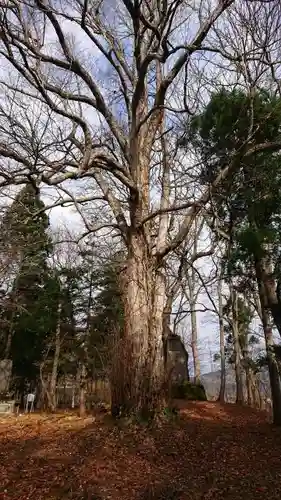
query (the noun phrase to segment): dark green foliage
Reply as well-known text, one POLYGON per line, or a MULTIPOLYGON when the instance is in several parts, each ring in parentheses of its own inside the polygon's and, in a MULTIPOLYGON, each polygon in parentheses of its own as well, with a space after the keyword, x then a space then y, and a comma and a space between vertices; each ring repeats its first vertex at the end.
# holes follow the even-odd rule
POLYGON ((58 278, 60 282, 60 298, 61 304, 60 327, 60 332, 62 344, 59 367, 59 375, 75 375, 77 370, 77 360, 81 358, 80 351, 83 352, 84 350, 80 348, 80 344, 83 338, 79 341, 79 334, 77 337, 77 318, 83 314, 85 314, 83 296, 83 292, 81 284, 83 280, 83 269, 79 264, 76 268, 63 267, 57 270, 58 278))
POLYGON ((33 389, 38 381, 40 364, 44 361, 44 375, 51 371, 55 346, 54 337, 58 323, 58 308, 60 303, 60 338, 61 346, 58 370, 58 377, 69 374, 76 375, 79 364, 83 363, 94 378, 105 377, 110 361, 111 338, 117 331, 122 335, 123 325, 123 308, 119 283, 120 265, 121 259, 119 255, 106 265, 97 266, 97 259, 92 252, 84 252, 77 266, 55 268, 50 266, 48 259, 52 251, 52 243, 48 233, 49 223, 39 191, 32 184, 28 184, 20 192, 2 219, 2 238, 0 251, 13 259, 15 275, 10 277, 10 292, 1 298, 1 356, 11 357, 13 361, 13 371, 14 387, 22 391, 28 387, 33 389), (9 346, 8 338, 13 339, 9 346))
POLYGON ((212 183, 221 169, 228 165, 235 154, 238 154, 233 175, 222 182, 213 191, 213 202, 216 202, 216 206, 222 228, 227 230, 232 229, 235 243, 232 250, 235 254, 231 260, 233 265, 241 258, 254 254, 259 257, 262 253, 264 243, 275 243, 279 235, 281 206, 281 181, 280 154, 278 150, 268 149, 256 152, 255 146, 278 141, 281 137, 281 99, 263 91, 258 92, 251 98, 241 90, 227 91, 223 89, 217 93, 213 94, 209 103, 202 114, 191 119, 187 131, 186 139, 190 140, 197 151, 202 161, 201 181, 204 185, 212 183), (250 134, 249 142, 245 141, 250 134))
POLYGON ((48 218, 44 211, 44 205, 40 198, 39 191, 31 184, 27 184, 19 193, 12 204, 7 211, 1 223, 1 247, 5 250, 9 249, 21 256, 21 270, 22 276, 26 272, 31 280, 33 271, 35 273, 34 277, 37 278, 37 269, 43 265, 46 269, 46 259, 51 249, 51 243, 50 239, 46 234, 49 224, 48 218))
POLYGON ((39 192, 32 184, 28 184, 20 192, 4 217, 2 224, 2 231, 5 236, 2 246, 2 251, 7 252, 11 251, 17 265, 17 272, 13 282, 11 290, 6 298, 3 316, 5 318, 6 336, 12 335, 11 349, 8 355, 13 359, 13 372, 15 379, 21 386, 25 383, 34 384, 38 374, 38 364, 42 357, 46 341, 49 335, 54 332, 57 320, 56 316, 59 293, 59 283, 48 267, 48 256, 52 248, 51 241, 47 231, 49 224, 48 218, 44 212, 44 205, 40 198, 39 192))
POLYGON ((80 285, 82 269, 78 265, 75 269, 65 267, 58 270, 58 275, 60 282, 60 299, 62 304, 61 319, 61 331, 62 335, 67 335, 73 336, 75 332, 75 306, 77 306, 77 302, 81 294, 80 285))
MULTIPOLYGON (((262 91, 258 92, 252 97, 237 89, 230 91, 223 89, 212 95, 203 113, 191 119, 187 132, 187 137, 193 143, 203 160, 204 166, 202 181, 212 181, 219 170, 228 164, 235 151, 243 148, 248 150, 253 145, 277 140, 280 135, 280 124, 281 102, 279 98, 262 91), (245 140, 250 132, 251 136, 249 143, 245 145, 245 140)), ((242 159, 244 163, 250 165, 261 165, 268 156, 267 152, 254 153, 246 159, 242 159)))
POLYGON ((34 384, 39 374, 39 364, 42 359, 47 344, 50 337, 55 331, 57 320, 57 305, 59 290, 56 280, 46 274, 41 277, 43 281, 40 288, 37 287, 35 282, 29 286, 29 293, 25 295, 21 290, 20 300, 25 301, 25 306, 17 312, 12 320, 13 336, 11 350, 11 357, 13 361, 13 370, 14 376, 22 379, 26 379, 29 383, 34 384), (35 296, 31 297, 31 288, 35 296))
POLYGON ((223 89, 212 95, 209 103, 201 114, 191 119, 187 127, 185 141, 191 142, 201 160, 202 165, 200 177, 202 184, 211 186, 218 173, 235 159, 233 173, 214 187, 212 187, 212 203, 216 208, 216 226, 221 228, 230 237, 231 245, 225 259, 225 280, 235 277, 239 279, 239 292, 251 291, 256 279, 253 270, 254 262, 267 255, 270 247, 272 261, 275 265, 275 277, 279 277, 281 257, 280 251, 281 217, 281 156, 278 148, 259 148, 260 144, 267 145, 281 141, 281 98, 261 90, 250 96, 240 89, 230 90, 223 89))
POLYGON ((198 401, 207 401, 207 397, 203 384, 196 384, 186 381, 178 383, 174 383, 172 386, 171 395, 173 399, 180 399, 198 401))
POLYGON ((122 297, 119 278, 122 264, 119 259, 114 259, 110 262, 93 274, 93 278, 95 293, 92 301, 90 323, 90 328, 89 349, 93 373, 97 376, 104 376, 106 370, 107 370, 111 360, 111 349, 115 338, 122 335, 124 324, 124 315, 122 297))
POLYGON ((123 330, 124 322, 124 316, 122 298, 119 279, 120 269, 120 264, 115 261, 111 262, 98 272, 95 281, 96 287, 99 291, 93 300, 93 306, 94 314, 92 318, 92 327, 97 328, 101 332, 107 333, 113 332, 117 329, 121 331, 123 330))

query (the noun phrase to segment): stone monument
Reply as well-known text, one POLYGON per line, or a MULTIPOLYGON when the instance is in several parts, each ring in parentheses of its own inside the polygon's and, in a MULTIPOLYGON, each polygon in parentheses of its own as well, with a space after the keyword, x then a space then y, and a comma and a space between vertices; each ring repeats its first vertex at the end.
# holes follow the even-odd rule
POLYGON ((169 371, 171 371, 171 381, 181 383, 190 380, 188 368, 188 353, 186 349, 180 336, 175 334, 170 330, 167 336, 167 366, 169 371))

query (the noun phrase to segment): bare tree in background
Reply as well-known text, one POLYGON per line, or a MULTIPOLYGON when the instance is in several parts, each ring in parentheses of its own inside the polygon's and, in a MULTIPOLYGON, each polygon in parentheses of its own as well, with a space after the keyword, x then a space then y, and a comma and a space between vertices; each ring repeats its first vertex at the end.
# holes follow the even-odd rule
POLYGON ((221 371, 220 376, 220 388, 218 400, 222 403, 226 402, 225 401, 226 377, 226 367, 225 344, 225 333, 224 324, 223 303, 223 299, 222 290, 223 284, 222 273, 220 273, 218 284, 218 309, 219 323, 220 345, 220 367, 221 371))
MULTIPOLYGON (((127 249, 126 276, 124 287, 126 343, 133 352, 132 365, 125 368, 123 399, 115 402, 126 409, 152 410, 160 404, 164 378, 162 347, 163 319, 166 292, 165 275, 165 258, 188 238, 195 217, 209 201, 212 190, 188 192, 187 159, 179 156, 173 127, 180 112, 189 113, 205 90, 210 73, 202 74, 198 58, 205 62, 216 54, 215 63, 218 70, 220 57, 233 64, 231 53, 220 50, 221 38, 213 28, 225 25, 235 0, 220 1, 211 8, 208 0, 198 1, 196 9, 186 0, 122 0, 113 3, 109 0, 57 0, 8 0, 0 3, 1 38, 0 55, 6 72, 1 86, 13 97, 2 118, 5 123, 21 122, 18 111, 24 106, 36 116, 44 111, 45 119, 36 127, 46 138, 38 147, 38 131, 27 138, 26 145, 13 140, 11 135, 3 132, 0 144, 0 155, 8 161, 1 173, 3 184, 19 184, 28 177, 35 182, 70 190, 74 180, 92 190, 92 196, 99 198, 106 215, 105 227, 111 224, 121 236, 127 249), (170 228, 171 212, 177 213, 180 221, 175 232, 170 228), (178 184, 182 185, 182 195, 178 196, 178 184)), ((214 181, 213 187, 233 172, 244 154, 249 154, 251 137, 250 132, 243 146, 214 181)), ((71 198, 77 206, 81 200, 75 192, 71 198)), ((247 2, 242 1, 238 3, 242 10, 247 2)), ((245 48, 243 58, 251 57, 245 48)), ((265 147, 281 147, 275 144, 265 147)))
MULTIPOLYGON (((198 350, 198 334, 197 315, 196 308, 198 297, 200 290, 200 285, 198 288, 197 281, 198 281, 196 271, 193 265, 187 272, 187 282, 188 298, 190 307, 191 327, 191 343, 193 359, 194 371, 194 382, 199 384, 201 375, 200 362, 198 350)), ((195 259, 198 253, 198 240, 201 232, 203 228, 203 223, 198 229, 198 221, 195 217, 194 226, 194 239, 192 251, 191 256, 192 261, 195 259)))

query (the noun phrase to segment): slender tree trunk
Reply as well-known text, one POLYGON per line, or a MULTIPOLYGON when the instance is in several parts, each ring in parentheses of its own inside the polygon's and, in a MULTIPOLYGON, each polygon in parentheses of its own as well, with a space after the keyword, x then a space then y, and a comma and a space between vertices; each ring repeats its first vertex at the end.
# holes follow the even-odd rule
POLYGON ((253 407, 258 408, 260 407, 260 395, 258 389, 258 384, 256 375, 252 369, 250 367, 249 375, 249 379, 250 389, 251 393, 252 403, 251 403, 253 407))
POLYGON ((262 323, 265 337, 268 366, 272 399, 273 421, 274 424, 280 426, 281 424, 281 392, 280 379, 278 365, 273 348, 274 344, 273 339, 272 330, 267 310, 268 301, 267 294, 267 290, 265 280, 265 264, 261 260, 255 259, 255 268, 258 286, 261 311, 260 309, 262 323))
POLYGON ((246 385, 247 391, 247 404, 250 406, 254 405, 253 404, 253 387, 251 375, 251 370, 249 366, 245 366, 246 385))
POLYGON ((195 309, 195 305, 192 305, 191 316, 191 324, 192 346, 192 350, 194 366, 194 382, 196 383, 200 383, 201 374, 201 370, 199 357, 198 346, 198 335, 197 322, 197 318, 195 309))
POLYGON ((168 338, 170 331, 171 314, 172 310, 173 298, 173 294, 169 294, 167 298, 166 297, 166 301, 163 314, 163 347, 164 367, 166 378, 168 375, 168 338))
POLYGON ((86 414, 86 367, 84 362, 81 363, 80 372, 80 380, 79 407, 79 417, 84 418, 86 414))
POLYGON ((253 404, 253 383, 252 370, 250 364, 249 350, 248 337, 248 333, 246 332, 243 336, 243 347, 242 351, 243 363, 246 381, 247 397, 247 404, 250 406, 254 405, 253 404))
POLYGON ((49 383, 48 379, 46 380, 45 380, 43 372, 44 364, 46 363, 42 362, 40 365, 40 377, 42 390, 41 393, 42 403, 43 407, 47 407, 48 410, 52 409, 52 401, 49 390, 49 383))
POLYGON ((259 377, 258 379, 256 375, 255 377, 255 383, 256 381, 255 390, 255 396, 256 404, 259 409, 262 409, 262 397, 261 393, 260 382, 259 377))
POLYGON ((200 383, 201 373, 200 361, 199 357, 198 348, 198 330, 197 326, 196 303, 196 296, 194 288, 195 288, 195 273, 192 268, 191 273, 188 272, 188 280, 189 298, 190 304, 191 326, 191 345, 193 358, 194 376, 194 383, 200 383))
POLYGON ((234 357, 234 361, 236 384, 236 404, 244 404, 243 383, 243 372, 241 362, 241 351, 239 337, 238 312, 238 300, 237 293, 234 291, 232 285, 230 288, 231 299, 232 313, 232 329, 233 337, 234 357))
POLYGON ((90 333, 91 323, 91 308, 92 304, 93 282, 93 274, 91 271, 90 280, 90 286, 88 299, 87 314, 87 323, 86 334, 84 338, 84 349, 83 358, 81 362, 79 376, 79 414, 81 418, 84 418, 86 414, 86 399, 87 369, 89 356, 88 355, 88 341, 90 333))
POLYGON ((218 293, 219 319, 220 341, 220 361, 221 365, 220 384, 220 390, 218 399, 221 403, 225 403, 225 398, 226 376, 226 370, 225 347, 225 336, 223 316, 223 310, 222 287, 222 279, 220 279, 218 286, 218 293))
MULTIPOLYGON (((201 374, 201 370, 198 349, 198 328, 197 321, 196 306, 197 296, 195 288, 196 284, 196 273, 194 267, 192 266, 190 271, 187 276, 188 280, 188 284, 190 303, 191 325, 191 341, 193 358, 194 370, 194 383, 200 383, 201 374)), ((202 229, 202 224, 200 229, 198 226, 198 218, 195 218, 194 223, 194 234, 193 255, 194 259, 196 257, 198 249, 198 240, 200 233, 202 229)))
POLYGON ((57 403, 56 398, 56 392, 57 380, 59 360, 60 356, 61 342, 60 330, 61 318, 61 314, 62 306, 61 301, 59 301, 57 314, 58 316, 57 320, 57 324, 55 336, 55 350, 54 354, 52 370, 50 382, 50 392, 51 408, 52 412, 56 410, 57 403))
POLYGON ((123 365, 118 370, 118 375, 122 380, 119 386, 119 395, 114 393, 115 405, 121 407, 124 412, 137 412, 145 415, 153 413, 163 402, 165 386, 165 381, 163 347, 163 316, 166 298, 164 276, 161 269, 157 269, 153 260, 149 255, 144 241, 139 235, 133 234, 127 262, 126 273, 123 280, 124 294, 125 333, 123 340, 122 359, 118 356, 123 365))

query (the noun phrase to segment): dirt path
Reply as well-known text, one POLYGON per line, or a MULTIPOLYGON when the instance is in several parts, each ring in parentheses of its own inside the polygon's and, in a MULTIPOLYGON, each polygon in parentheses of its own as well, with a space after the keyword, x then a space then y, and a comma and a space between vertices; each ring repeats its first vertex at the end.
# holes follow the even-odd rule
POLYGON ((0 500, 55 500, 72 499, 79 500, 222 500, 281 499, 281 430, 272 428, 267 422, 264 414, 246 408, 208 403, 192 403, 182 406, 180 421, 173 424, 163 424, 161 428, 151 429, 136 427, 117 427, 99 417, 82 420, 72 415, 43 416, 39 415, 26 416, 0 421, 0 500))

